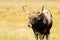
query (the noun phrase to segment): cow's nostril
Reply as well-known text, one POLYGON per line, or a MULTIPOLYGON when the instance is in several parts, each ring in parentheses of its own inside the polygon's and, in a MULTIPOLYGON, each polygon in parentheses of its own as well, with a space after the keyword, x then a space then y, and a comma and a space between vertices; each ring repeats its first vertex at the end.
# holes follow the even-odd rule
POLYGON ((27 24, 29 25, 27 26, 31 28, 33 26, 31 24, 27 24))
POLYGON ((30 27, 30 25, 27 26, 30 27))

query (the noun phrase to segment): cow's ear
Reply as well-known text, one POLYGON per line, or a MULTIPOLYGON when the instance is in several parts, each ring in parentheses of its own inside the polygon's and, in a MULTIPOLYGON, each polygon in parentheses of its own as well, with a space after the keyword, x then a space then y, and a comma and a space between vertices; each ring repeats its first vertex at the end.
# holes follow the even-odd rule
POLYGON ((36 15, 39 17, 41 13, 39 12, 38 11, 36 15))
POLYGON ((38 20, 41 13, 40 12, 40 11, 36 12, 35 11, 35 15, 38 20))

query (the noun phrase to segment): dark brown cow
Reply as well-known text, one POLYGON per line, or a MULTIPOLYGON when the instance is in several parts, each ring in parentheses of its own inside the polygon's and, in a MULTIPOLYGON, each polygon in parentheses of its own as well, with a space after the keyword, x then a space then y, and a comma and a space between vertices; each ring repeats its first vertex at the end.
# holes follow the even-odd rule
POLYGON ((52 26, 52 16, 50 12, 50 11, 44 9, 44 7, 43 5, 41 12, 37 12, 33 14, 33 13, 31 14, 27 11, 26 11, 23 6, 24 11, 30 15, 29 18, 29 25, 27 26, 31 27, 35 35, 36 39, 37 40, 38 40, 38 35, 40 38, 40 40, 43 40, 44 38, 44 36, 46 36, 46 40, 48 40, 48 37, 50 33, 50 30, 52 26))

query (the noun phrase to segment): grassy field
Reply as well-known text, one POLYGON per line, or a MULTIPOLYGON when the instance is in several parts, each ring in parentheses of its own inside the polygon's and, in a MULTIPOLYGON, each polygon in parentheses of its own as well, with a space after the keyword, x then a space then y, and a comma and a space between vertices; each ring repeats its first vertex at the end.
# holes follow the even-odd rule
POLYGON ((53 25, 51 29, 51 34, 50 32, 49 40, 60 40, 60 2, 54 2, 50 1, 46 2, 2 2, 4 1, 0 2, 0 40, 35 40, 34 34, 32 30, 32 29, 27 26, 28 20, 28 16, 30 15, 28 15, 23 11, 22 6, 27 5, 26 9, 31 12, 38 11, 40 11, 43 4, 44 4, 45 8, 51 11, 53 18, 52 17, 53 21, 53 25))

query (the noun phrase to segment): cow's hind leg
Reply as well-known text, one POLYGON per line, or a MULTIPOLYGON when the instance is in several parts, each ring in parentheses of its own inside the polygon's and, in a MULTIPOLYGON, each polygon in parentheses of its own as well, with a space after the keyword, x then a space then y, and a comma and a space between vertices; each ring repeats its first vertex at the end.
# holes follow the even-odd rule
POLYGON ((46 34, 46 40, 48 40, 49 34, 46 34))
POLYGON ((48 29, 46 36, 46 40, 48 40, 48 39, 50 32, 48 29))

